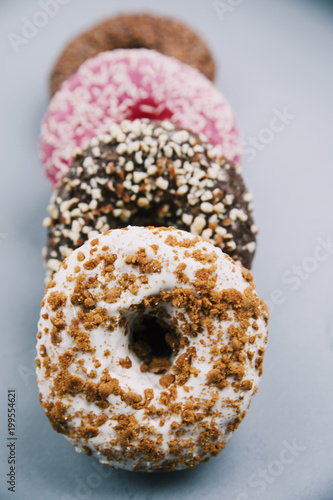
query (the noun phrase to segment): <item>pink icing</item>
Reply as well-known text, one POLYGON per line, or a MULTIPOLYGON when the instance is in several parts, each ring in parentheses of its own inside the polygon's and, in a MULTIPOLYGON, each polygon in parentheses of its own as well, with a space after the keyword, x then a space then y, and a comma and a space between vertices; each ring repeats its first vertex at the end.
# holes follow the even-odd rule
POLYGON ((125 119, 146 118, 160 120, 168 119, 181 127, 206 136, 212 144, 220 146, 224 155, 238 164, 241 150, 241 142, 231 107, 224 97, 207 78, 198 71, 175 59, 147 49, 120 49, 102 53, 86 61, 77 72, 66 80, 51 101, 42 124, 40 143, 41 159, 47 176, 53 185, 67 172, 77 148, 84 148, 91 138, 108 130, 113 122, 119 123, 125 119))

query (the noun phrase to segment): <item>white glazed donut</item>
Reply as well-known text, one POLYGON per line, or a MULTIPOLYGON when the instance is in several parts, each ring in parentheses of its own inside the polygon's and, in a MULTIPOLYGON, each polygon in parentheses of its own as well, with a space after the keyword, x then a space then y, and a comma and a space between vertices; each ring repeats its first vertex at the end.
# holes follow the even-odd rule
POLYGON ((54 429, 64 434, 74 445, 77 450, 98 457, 101 462, 117 468, 145 471, 170 470, 190 468, 219 453, 245 415, 260 378, 267 337, 267 308, 257 297, 250 272, 237 266, 232 259, 210 243, 188 233, 171 228, 129 227, 110 231, 88 241, 65 260, 46 290, 40 317, 37 348, 37 371, 41 402, 54 429))

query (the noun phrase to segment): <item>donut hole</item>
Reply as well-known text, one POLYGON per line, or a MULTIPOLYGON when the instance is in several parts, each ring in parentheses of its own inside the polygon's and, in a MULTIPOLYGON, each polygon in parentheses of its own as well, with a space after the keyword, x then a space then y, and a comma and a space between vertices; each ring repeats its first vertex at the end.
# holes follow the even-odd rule
POLYGON ((129 347, 140 361, 141 365, 140 369, 144 372, 148 371, 156 374, 165 373, 171 367, 174 354, 178 351, 179 345, 179 338, 169 325, 157 317, 153 316, 145 316, 138 318, 133 324, 130 332, 129 343, 129 347))
POLYGON ((152 120, 161 121, 168 120, 172 119, 174 113, 165 106, 157 103, 151 98, 146 98, 137 102, 133 105, 128 107, 126 118, 132 121, 136 119, 140 119, 145 118, 152 120))

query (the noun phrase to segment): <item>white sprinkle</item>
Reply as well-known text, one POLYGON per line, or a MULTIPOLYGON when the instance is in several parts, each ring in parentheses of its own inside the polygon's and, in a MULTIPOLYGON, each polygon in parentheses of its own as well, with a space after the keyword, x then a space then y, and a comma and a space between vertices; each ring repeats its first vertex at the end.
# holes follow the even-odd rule
POLYGON ((211 191, 207 190, 202 194, 201 199, 203 201, 208 201, 212 199, 213 197, 213 195, 211 191))
POLYGON ((227 229, 221 226, 217 226, 215 230, 216 233, 221 236, 225 236, 227 233, 227 229))
POLYGON ((247 244, 246 247, 250 253, 254 253, 256 248, 256 244, 255 242, 251 242, 247 244))
POLYGON ((166 143, 167 143, 168 139, 168 138, 167 134, 163 133, 159 136, 159 141, 158 141, 161 148, 163 148, 166 143))
POLYGON ((71 215, 69 211, 67 209, 66 211, 62 213, 62 218, 64 223, 66 224, 70 224, 71 219, 71 215))
POLYGON ((258 233, 259 229, 257 225, 256 224, 252 224, 254 225, 251 225, 251 230, 252 234, 254 234, 258 233))
POLYGON ((198 168, 196 169, 195 169, 193 174, 195 178, 199 179, 199 180, 203 178, 206 174, 202 169, 198 168))
POLYGON ((237 218, 238 214, 238 210, 237 208, 233 208, 229 213, 229 218, 235 221, 237 218))
POLYGON ((118 154, 125 154, 123 153, 127 152, 127 145, 125 143, 121 143, 117 146, 116 150, 118 154))
POLYGON ((93 199, 100 199, 102 195, 101 190, 102 189, 97 188, 93 188, 91 194, 93 199))
POLYGON ((190 229, 191 233, 195 235, 199 235, 205 226, 206 224, 206 219, 202 216, 200 215, 195 218, 193 223, 192 224, 190 229))
POLYGON ((188 193, 187 199, 189 204, 192 205, 196 205, 194 204, 198 203, 199 199, 196 197, 198 196, 196 196, 191 193, 189 195, 188 193))
POLYGON ((60 246, 59 249, 62 255, 64 255, 64 257, 68 257, 73 251, 73 249, 68 247, 62 246, 60 246))
POLYGON ((179 195, 183 195, 187 193, 189 188, 188 187, 186 184, 184 184, 178 188, 177 192, 179 195))
POLYGON ((207 153, 208 158, 212 159, 216 157, 220 152, 218 148, 214 147, 210 147, 212 148, 208 149, 206 155, 207 153))
POLYGON ((185 130, 175 132, 172 136, 172 140, 178 144, 181 144, 188 141, 189 139, 189 133, 185 130))
POLYGON ((190 226, 193 220, 193 215, 189 214, 185 214, 185 212, 182 216, 182 220, 186 225, 190 226))
POLYGON ((70 212, 70 216, 73 217, 78 217, 82 214, 80 208, 76 208, 70 212))
POLYGON ((221 169, 220 173, 219 173, 217 178, 218 180, 223 182, 227 180, 227 176, 224 170, 221 169))
POLYGON ((190 184, 188 185, 197 186, 199 185, 199 179, 194 177, 190 178, 188 182, 190 184))
POLYGON ((236 248, 236 243, 234 241, 230 241, 226 243, 225 248, 229 251, 235 250, 236 248))
POLYGON ((164 133, 164 132, 163 128, 159 127, 154 130, 154 135, 155 137, 159 137, 160 135, 164 133))
POLYGON ((138 184, 144 179, 147 177, 147 173, 143 172, 136 171, 133 173, 133 177, 134 183, 138 184))
POLYGON ((128 161, 125 166, 125 171, 130 172, 134 170, 134 165, 133 161, 128 161))
MULTIPOLYGON (((68 210, 71 206, 79 201, 78 198, 72 198, 72 199, 61 202, 60 207, 60 212, 62 213, 68 210)), ((61 198, 60 199, 61 201, 61 198)))
POLYGON ((142 155, 142 151, 137 151, 135 154, 135 160, 138 164, 142 164, 143 162, 142 155))
POLYGON ((230 211, 229 216, 232 220, 236 220, 237 218, 242 221, 246 221, 248 217, 247 216, 243 210, 235 208, 234 208, 230 211))
POLYGON ((165 147, 164 145, 164 152, 166 156, 170 158, 173 154, 173 150, 170 145, 166 145, 165 147))
POLYGON ((100 148, 96 146, 97 147, 92 148, 92 152, 95 157, 100 157, 100 148))
POLYGON ((103 222, 100 217, 97 221, 97 223, 95 225, 96 230, 100 231, 103 226, 103 222))
POLYGON ((118 132, 116 136, 116 138, 117 142, 122 143, 126 140, 126 135, 119 129, 121 128, 118 128, 118 132))
POLYGON ((144 166, 147 168, 154 163, 154 159, 150 156, 147 156, 144 161, 144 166))
POLYGON ((211 213, 213 210, 213 205, 211 203, 207 202, 203 202, 202 204, 201 202, 200 209, 205 213, 211 213))
POLYGON ((173 123, 167 120, 163 120, 162 123, 163 127, 167 130, 169 131, 174 130, 175 127, 173 123))
POLYGON ((88 204, 81 202, 78 206, 81 211, 81 212, 85 212, 88 211, 89 207, 88 204))
POLYGON ((214 212, 219 213, 223 213, 225 211, 225 207, 224 207, 223 203, 220 202, 214 205, 214 212))
POLYGON ((244 192, 243 199, 245 202, 249 202, 253 200, 253 195, 251 191, 247 191, 245 194, 244 192))
POLYGON ((140 146, 140 142, 138 141, 132 141, 134 142, 130 142, 127 146, 127 150, 129 154, 133 154, 131 153, 135 152, 139 151, 140 146))
POLYGON ((130 190, 132 186, 132 184, 130 180, 126 180, 123 182, 123 186, 126 187, 124 188, 130 190))
POLYGON ((129 210, 125 209, 123 209, 121 215, 120 214, 120 219, 124 222, 128 221, 128 220, 131 216, 131 212, 129 210))
POLYGON ((154 175, 157 171, 158 169, 156 165, 152 165, 148 167, 147 171, 148 175, 154 175))
POLYGON ((48 268, 55 272, 57 271, 61 263, 61 261, 57 259, 49 259, 47 262, 47 264, 48 268))
POLYGON ((182 176, 179 176, 176 180, 176 184, 178 187, 182 185, 187 184, 187 180, 186 177, 182 176))
POLYGON ((86 168, 90 166, 93 166, 94 164, 93 159, 90 157, 86 157, 83 162, 83 166, 86 168))
POLYGON ((47 217, 43 219, 43 223, 42 223, 44 227, 50 227, 51 225, 51 218, 49 217, 47 217))
POLYGON ((247 220, 248 218, 247 214, 241 209, 238 212, 238 217, 242 222, 243 220, 243 222, 247 220))
POLYGON ((225 197, 225 201, 226 205, 230 205, 232 204, 234 200, 234 196, 231 194, 227 194, 225 197))
POLYGON ((161 177, 158 177, 155 182, 157 187, 158 187, 163 190, 166 190, 168 188, 169 182, 165 179, 161 177))
POLYGON ((75 179, 71 181, 70 182, 70 186, 73 187, 80 185, 80 179, 75 179))
POLYGON ((218 218, 216 214, 212 214, 214 215, 210 216, 209 221, 209 223, 216 223, 218 220, 218 218))
MULTIPOLYGON (((192 164, 187 161, 185 161, 183 167, 186 172, 193 172, 194 168, 192 164)), ((175 163, 176 165, 176 162, 175 163)))
POLYGON ((211 229, 209 228, 206 229, 202 232, 201 237, 206 240, 209 240, 211 237, 213 233, 211 229))
POLYGON ((103 141, 105 145, 106 144, 110 143, 112 139, 110 134, 102 134, 101 139, 102 143, 103 141))
POLYGON ((96 178, 91 178, 90 180, 90 184, 91 188, 95 188, 93 189, 97 188, 97 182, 96 178))
POLYGON ((212 164, 212 165, 207 171, 208 175, 210 178, 215 180, 217 178, 221 168, 218 164, 212 164))
POLYGON ((88 234, 88 238, 91 239, 96 237, 99 236, 99 232, 95 230, 91 231, 88 234))
POLYGON ((145 207, 149 205, 149 200, 146 198, 142 197, 137 200, 137 205, 140 207, 145 207))
POLYGON ((94 200, 91 200, 89 204, 89 208, 92 210, 95 210, 97 208, 98 204, 97 200, 96 199, 92 199, 94 200))
POLYGON ((79 221, 79 220, 75 219, 77 220, 73 220, 72 224, 72 228, 71 228, 73 232, 79 233, 81 229, 82 226, 81 225, 79 221))
POLYGON ((188 153, 189 147, 190 147, 188 143, 184 143, 182 146, 182 153, 186 155, 188 153))
MULTIPOLYGON (((156 141, 151 137, 151 133, 150 135, 147 135, 146 130, 143 130, 143 132, 145 136, 143 140, 142 146, 146 145, 149 146, 153 145, 156 141)), ((148 149, 149 151, 149 148, 148 149)))
POLYGON ((108 179, 102 178, 97 177, 96 180, 97 183, 101 185, 105 185, 108 181, 108 179))

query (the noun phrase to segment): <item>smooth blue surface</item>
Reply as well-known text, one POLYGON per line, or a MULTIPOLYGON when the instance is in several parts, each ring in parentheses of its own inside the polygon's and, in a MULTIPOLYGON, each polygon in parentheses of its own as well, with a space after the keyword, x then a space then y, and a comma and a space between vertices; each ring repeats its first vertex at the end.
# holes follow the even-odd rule
POLYGON ((31 20, 40 8, 36 0, 0 0, 1 65, 0 78, 0 155, 1 171, 0 194, 1 357, 0 442, 0 499, 15 498, 22 500, 124 499, 258 500, 333 500, 333 401, 332 390, 333 368, 333 319, 332 304, 333 248, 317 250, 318 238, 333 238, 333 164, 332 160, 333 100, 333 9, 330 3, 295 0, 220 0, 220 18, 211 0, 178 0, 158 1, 70 0, 44 27, 15 53, 8 37, 9 32, 20 34, 23 16, 31 20), (44 274, 40 252, 46 236, 41 225, 51 191, 40 169, 37 146, 40 122, 48 102, 47 81, 52 64, 66 40, 82 29, 110 14, 148 8, 180 18, 203 34, 212 48, 219 65, 218 86, 232 102, 243 137, 247 140, 243 174, 255 195, 257 219, 261 229, 254 270, 258 293, 274 305, 270 325, 270 337, 260 389, 245 420, 220 456, 192 471, 151 475, 108 470, 86 456, 76 454, 71 444, 52 430, 39 404, 34 372, 36 323, 43 291, 44 274), (7 388, 16 387, 18 395, 18 470, 16 494, 7 492, 6 405, 7 388), (249 137, 256 138, 258 151, 249 150, 249 137), (273 119, 285 109, 289 116, 282 122, 273 119))

